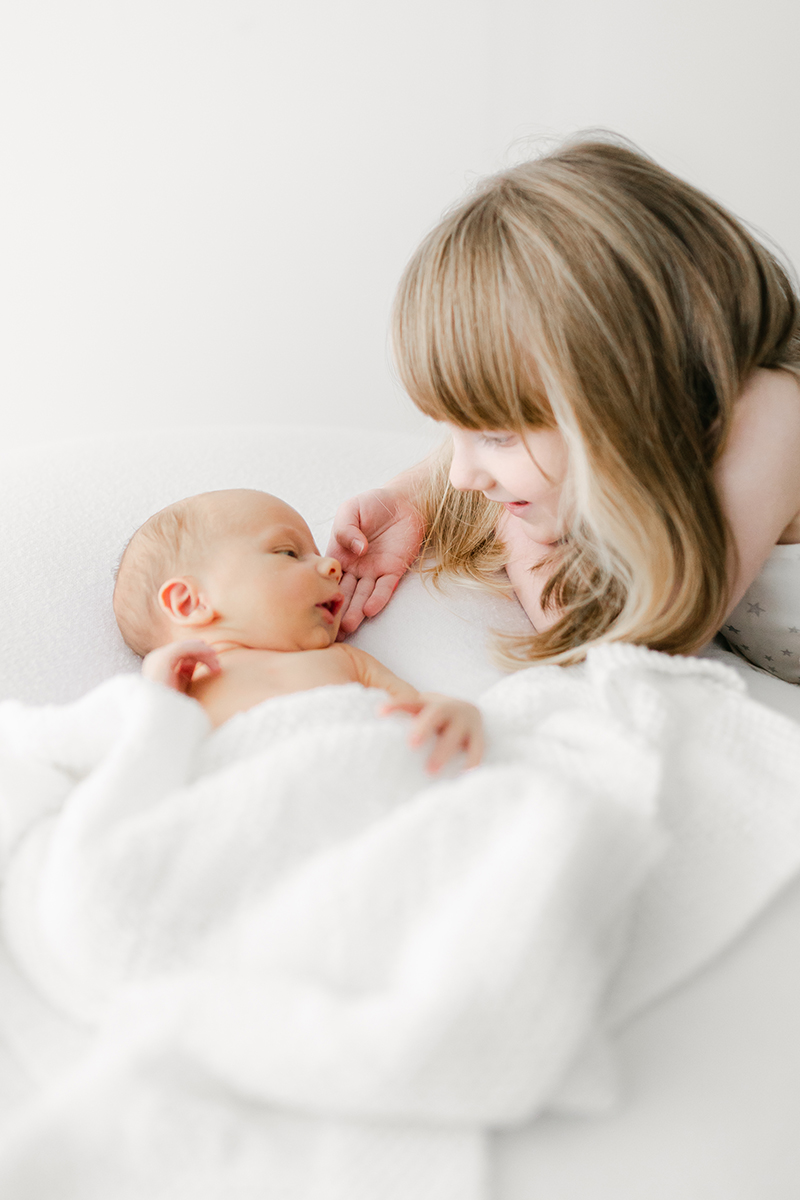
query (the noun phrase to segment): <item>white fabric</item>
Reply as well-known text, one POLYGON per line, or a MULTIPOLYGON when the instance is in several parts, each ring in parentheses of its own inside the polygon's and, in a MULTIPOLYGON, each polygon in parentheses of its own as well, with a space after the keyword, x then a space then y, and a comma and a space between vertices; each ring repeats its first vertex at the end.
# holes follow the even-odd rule
POLYGON ((794 684, 800 683, 800 545, 776 545, 756 578, 726 621, 722 631, 729 644, 748 661, 775 676, 794 684))
POLYGON ((696 660, 675 660, 627 646, 596 651, 585 668, 530 670, 494 686, 484 700, 490 747, 485 767, 431 785, 405 741, 405 721, 376 716, 380 695, 351 684, 269 701, 211 734, 200 706, 157 685, 123 676, 66 710, 0 706, 6 873, 4 921, 15 957, 53 1008, 98 1031, 71 1052, 78 1065, 65 1073, 59 1060, 51 1082, 20 1116, 0 1156, 0 1194, 18 1197, 251 1197, 270 1179, 271 1195, 333 1200, 484 1198, 485 1132, 563 1105, 585 1111, 604 1097, 605 1033, 698 969, 744 930, 800 865, 800 813, 795 802, 800 728, 748 699, 734 672, 696 660))

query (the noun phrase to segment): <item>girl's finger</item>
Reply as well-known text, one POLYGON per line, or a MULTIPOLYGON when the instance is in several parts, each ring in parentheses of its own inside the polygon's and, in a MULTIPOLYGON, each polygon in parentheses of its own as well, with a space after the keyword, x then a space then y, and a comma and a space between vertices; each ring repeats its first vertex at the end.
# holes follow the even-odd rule
POLYGON ((374 617, 385 607, 395 590, 400 580, 400 576, 396 574, 387 574, 379 578, 375 583, 373 591, 364 605, 364 616, 369 617, 374 617))
POLYGON ((356 576, 349 572, 345 572, 340 581, 339 588, 343 597, 342 616, 346 613, 350 605, 358 581, 356 576))
POLYGON ((374 587, 374 580, 368 577, 361 577, 356 584, 347 612, 341 621, 341 628, 348 633, 354 632, 364 620, 364 605, 369 598, 374 587))
POLYGON ((367 539, 358 525, 354 523, 346 523, 335 530, 331 537, 327 553, 331 556, 340 558, 342 554, 358 558, 365 552, 367 545, 367 539))
POLYGON ((340 588, 343 598, 340 625, 337 635, 337 641, 342 641, 346 635, 346 630, 342 628, 342 623, 349 610, 354 592, 357 584, 357 579, 353 574, 346 572, 343 576, 340 582, 340 588))

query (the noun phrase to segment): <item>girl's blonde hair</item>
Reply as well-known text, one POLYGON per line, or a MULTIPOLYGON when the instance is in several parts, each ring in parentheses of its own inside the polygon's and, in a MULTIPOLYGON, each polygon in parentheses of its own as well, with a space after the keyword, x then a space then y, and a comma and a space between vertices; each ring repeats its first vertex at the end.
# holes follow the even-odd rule
MULTIPOLYGON (((716 202, 625 144, 595 137, 566 143, 553 152, 488 179, 426 238, 403 274, 393 313, 393 344, 399 375, 416 405, 429 416, 472 430, 559 428, 567 444, 569 463, 562 499, 569 534, 554 550, 542 602, 562 614, 550 629, 504 640, 506 664, 518 667, 535 660, 577 662, 592 643, 623 639, 672 653, 691 653, 713 636, 726 613, 732 547, 711 472, 725 442, 735 401, 754 368, 800 369, 798 302, 786 272, 773 255, 716 202)), ((458 493, 448 484, 445 458, 419 501, 430 526, 426 548, 437 560, 435 575, 452 571, 481 582, 496 578, 504 553, 494 533, 500 508, 477 493, 458 493)))

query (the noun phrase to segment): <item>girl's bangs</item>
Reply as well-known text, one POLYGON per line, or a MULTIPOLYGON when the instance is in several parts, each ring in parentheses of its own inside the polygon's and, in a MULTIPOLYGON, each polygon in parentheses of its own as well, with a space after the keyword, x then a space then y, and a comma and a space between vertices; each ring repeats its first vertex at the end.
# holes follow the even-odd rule
POLYGON ((523 354, 509 319, 507 288, 498 267, 498 258, 475 252, 463 236, 448 238, 444 246, 424 246, 402 282, 395 309, 394 346, 398 373, 417 408, 431 418, 472 430, 521 428, 554 423, 550 407, 529 354, 523 354))

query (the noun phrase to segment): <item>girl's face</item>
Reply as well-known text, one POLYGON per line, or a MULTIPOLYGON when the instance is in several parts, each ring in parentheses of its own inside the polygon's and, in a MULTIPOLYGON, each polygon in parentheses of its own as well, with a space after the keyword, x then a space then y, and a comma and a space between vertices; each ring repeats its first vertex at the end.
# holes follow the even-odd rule
POLYGON ((546 429, 529 431, 522 437, 510 431, 476 431, 450 426, 454 449, 449 482, 458 490, 482 492, 488 499, 502 503, 509 514, 524 523, 525 532, 537 543, 554 545, 564 534, 559 517, 559 503, 567 466, 566 446, 559 430, 546 429))

